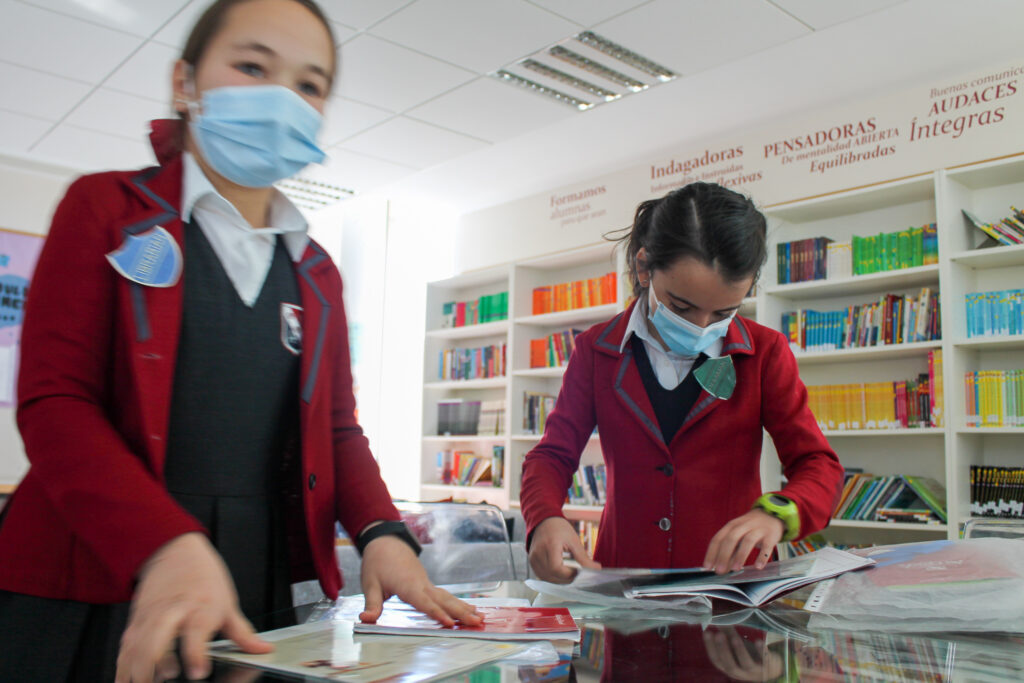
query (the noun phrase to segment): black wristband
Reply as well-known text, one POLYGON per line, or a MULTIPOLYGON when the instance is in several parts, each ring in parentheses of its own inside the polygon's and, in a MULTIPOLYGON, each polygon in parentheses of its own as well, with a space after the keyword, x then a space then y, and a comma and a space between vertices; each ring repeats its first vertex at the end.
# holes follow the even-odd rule
POLYGON ((387 535, 392 535, 396 536, 406 543, 418 556, 422 549, 420 545, 404 523, 400 521, 384 521, 363 531, 355 540, 355 544, 358 552, 362 555, 367 545, 373 540, 379 537, 387 535))

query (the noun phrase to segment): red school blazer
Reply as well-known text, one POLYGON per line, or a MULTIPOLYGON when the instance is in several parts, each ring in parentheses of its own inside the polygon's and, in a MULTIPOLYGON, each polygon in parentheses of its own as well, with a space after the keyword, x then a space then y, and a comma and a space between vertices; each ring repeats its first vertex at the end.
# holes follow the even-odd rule
MULTIPOLYGON (((183 304, 183 281, 166 288, 141 286, 119 275, 104 257, 131 236, 161 225, 182 245, 182 160, 170 145, 175 122, 154 122, 153 142, 161 165, 138 172, 107 172, 76 179, 58 207, 32 281, 24 319, 17 419, 31 467, 6 507, 0 530, 0 589, 51 598, 101 603, 129 601, 139 567, 164 543, 185 532, 204 531, 172 498, 163 485, 163 469, 174 371, 183 304)), ((304 313, 300 392, 302 518, 290 531, 289 544, 296 580, 317 577, 327 596, 336 597, 342 584, 334 553, 335 519, 354 535, 372 521, 399 519, 356 417, 340 274, 325 251, 311 240, 296 270, 304 313)))
POLYGON ((826 527, 842 486, 843 469, 807 406, 807 393, 786 340, 779 332, 737 316, 729 327, 723 343, 723 355, 732 356, 737 382, 731 398, 720 401, 703 390, 670 445, 665 444, 629 345, 619 351, 635 303, 612 320, 592 327, 578 337, 554 410, 548 418, 542 440, 524 459, 521 502, 529 533, 545 518, 562 515, 561 508, 573 473, 579 468, 580 455, 594 428, 598 428, 607 475, 607 502, 602 513, 594 559, 609 567, 695 567, 702 563, 711 538, 725 523, 748 512, 761 493, 760 460, 764 427, 773 439, 788 482, 781 493, 798 505, 803 536, 826 527))

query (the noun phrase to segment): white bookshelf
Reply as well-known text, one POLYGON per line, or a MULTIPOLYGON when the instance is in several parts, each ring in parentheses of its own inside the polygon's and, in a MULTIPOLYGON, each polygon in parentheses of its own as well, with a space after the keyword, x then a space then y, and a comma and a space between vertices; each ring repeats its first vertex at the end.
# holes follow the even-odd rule
MULTIPOLYGON (((542 436, 523 433, 523 394, 528 391, 558 395, 565 367, 529 368, 529 340, 568 329, 584 329, 615 316, 623 308, 623 266, 613 243, 608 242, 491 268, 431 283, 427 287, 427 316, 423 392, 423 426, 421 444, 421 496, 424 501, 450 497, 471 502, 485 500, 505 508, 518 505, 521 460, 542 436), (505 432, 499 437, 462 436, 450 437, 435 435, 437 420, 437 402, 453 398, 488 400, 501 397, 506 400, 505 432), (619 276, 619 295, 616 303, 537 315, 532 312, 533 288, 595 277, 614 271, 619 276), (496 443, 505 446, 504 487, 445 485, 437 481, 436 453, 447 448, 464 448, 485 456, 496 443), (451 381, 438 379, 438 355, 443 349, 505 343, 507 376, 498 378, 451 381), (441 305, 448 301, 464 301, 502 291, 509 291, 508 320, 456 328, 442 328, 441 305)), ((598 437, 592 437, 584 455, 584 462, 593 464, 601 461, 598 437)), ((567 514, 596 519, 601 509, 569 509, 567 514)))

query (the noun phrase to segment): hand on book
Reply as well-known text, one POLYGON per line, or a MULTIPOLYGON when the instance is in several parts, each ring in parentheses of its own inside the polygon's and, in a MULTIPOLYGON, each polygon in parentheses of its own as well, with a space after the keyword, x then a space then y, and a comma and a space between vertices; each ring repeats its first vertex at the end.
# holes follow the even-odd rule
POLYGON ((745 514, 730 521, 717 532, 710 542, 702 567, 720 574, 741 569, 750 553, 756 548, 761 551, 754 564, 757 569, 762 569, 770 560, 773 549, 781 540, 785 532, 784 522, 760 509, 753 509, 745 514))
POLYGON ((364 610, 360 615, 360 621, 374 623, 381 615, 384 601, 395 595, 408 604, 446 626, 453 626, 456 620, 471 626, 480 624, 481 618, 473 607, 458 599, 446 591, 433 585, 416 555, 406 542, 395 536, 388 535, 375 538, 364 549, 361 571, 361 580, 365 603, 364 610))
POLYGON ((244 652, 258 654, 270 652, 275 648, 258 637, 238 607, 236 590, 226 566, 206 537, 199 533, 187 533, 168 542, 153 554, 140 571, 138 584, 132 602, 130 618, 122 639, 117 664, 116 683, 147 683, 175 678, 180 670, 172 649, 176 639, 180 639, 181 654, 186 674, 191 679, 205 678, 211 669, 206 645, 218 631, 236 643, 244 652))
POLYGON ((538 579, 554 583, 570 583, 576 574, 575 570, 565 565, 562 558, 564 552, 568 552, 582 567, 590 569, 601 569, 601 565, 590 558, 583 546, 577 532, 564 517, 551 517, 542 521, 533 531, 529 555, 530 565, 538 579))

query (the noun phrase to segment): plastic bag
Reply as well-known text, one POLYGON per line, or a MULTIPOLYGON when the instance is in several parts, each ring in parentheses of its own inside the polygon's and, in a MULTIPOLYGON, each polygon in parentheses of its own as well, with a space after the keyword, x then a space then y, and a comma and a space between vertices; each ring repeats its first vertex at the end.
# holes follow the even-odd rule
POLYGON ((875 559, 876 565, 861 571, 848 573, 819 585, 808 600, 806 608, 814 612, 808 627, 853 630, 935 632, 940 631, 989 631, 1024 632, 1024 541, 998 538, 978 538, 955 541, 947 540, 874 547, 851 551, 875 559))

